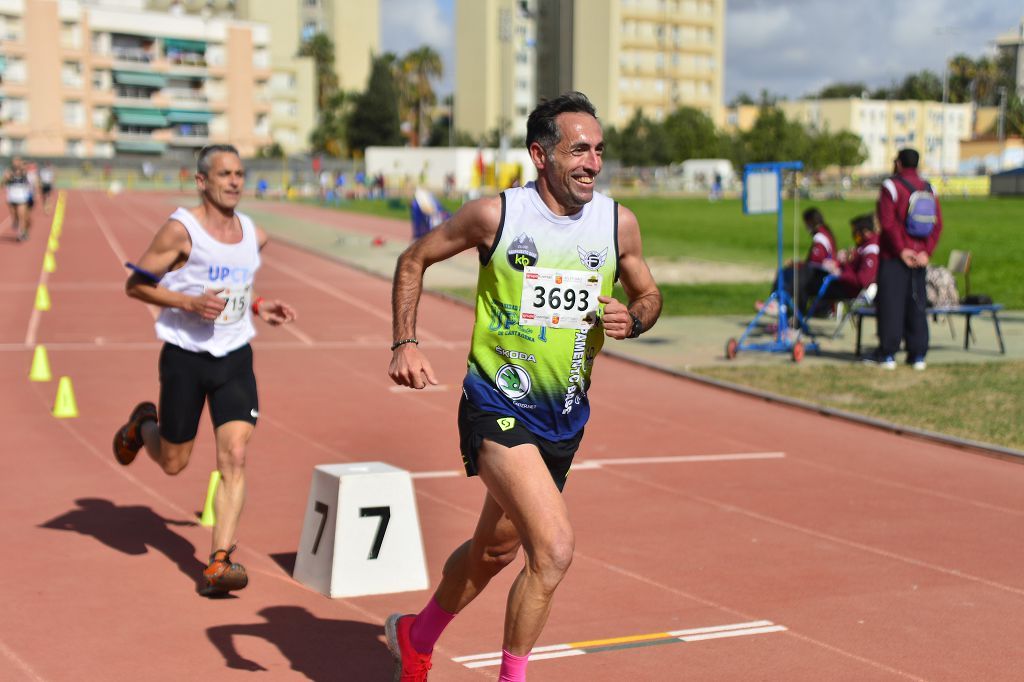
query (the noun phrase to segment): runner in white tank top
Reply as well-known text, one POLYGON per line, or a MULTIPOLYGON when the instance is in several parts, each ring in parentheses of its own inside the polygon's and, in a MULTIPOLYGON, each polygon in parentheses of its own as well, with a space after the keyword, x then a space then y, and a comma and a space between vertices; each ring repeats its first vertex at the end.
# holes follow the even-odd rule
POLYGON ((118 463, 128 466, 143 447, 168 475, 179 474, 189 462, 202 409, 208 403, 217 439, 217 466, 221 478, 214 504, 215 518, 210 559, 196 590, 206 597, 244 588, 248 579, 244 567, 231 560, 240 515, 245 499, 245 452, 259 413, 250 342, 255 333, 251 318, 253 313, 273 326, 293 321, 296 311, 280 300, 266 301, 254 295, 254 278, 268 237, 246 216, 235 209, 243 193, 245 173, 236 149, 225 144, 203 148, 198 158, 196 181, 203 203, 194 209, 178 208, 158 232, 137 264, 127 264, 133 271, 126 285, 127 295, 163 309, 156 323, 157 337, 166 342, 160 354, 160 409, 151 402, 140 402, 114 437, 113 450, 118 463))

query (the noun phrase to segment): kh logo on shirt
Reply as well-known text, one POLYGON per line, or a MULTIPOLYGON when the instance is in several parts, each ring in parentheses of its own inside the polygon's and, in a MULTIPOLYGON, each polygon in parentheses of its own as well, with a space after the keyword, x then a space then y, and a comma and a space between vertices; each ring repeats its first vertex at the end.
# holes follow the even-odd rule
POLYGON ((528 266, 532 266, 537 263, 539 255, 535 244, 531 237, 525 233, 520 233, 512 242, 507 251, 507 258, 510 266, 519 271, 523 271, 528 266))

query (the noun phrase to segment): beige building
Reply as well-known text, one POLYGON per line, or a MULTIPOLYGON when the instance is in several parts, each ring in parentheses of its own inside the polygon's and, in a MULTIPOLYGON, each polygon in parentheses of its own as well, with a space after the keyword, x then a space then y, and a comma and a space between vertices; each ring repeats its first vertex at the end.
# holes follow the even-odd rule
POLYGON ((196 149, 208 143, 232 143, 247 157, 270 142, 270 105, 266 86, 270 77, 269 34, 265 26, 226 19, 160 13, 144 10, 144 2, 89 3, 75 0, 0 0, 0 120, 0 155, 19 153, 43 156, 112 157, 117 153, 161 154, 191 159, 196 149))
POLYGON ((958 173, 960 161, 960 141, 970 139, 973 134, 972 104, 945 104, 929 101, 897 101, 846 98, 840 99, 783 101, 778 104, 788 118, 811 128, 828 130, 832 132, 849 131, 861 137, 869 157, 857 170, 862 173, 883 173, 891 170, 893 160, 898 150, 905 147, 916 148, 921 155, 921 169, 927 173, 958 173))
POLYGON ((318 121, 316 75, 312 58, 298 56, 303 43, 317 33, 324 33, 332 39, 335 52, 335 69, 341 90, 362 92, 366 87, 374 55, 380 52, 380 0, 235 0, 236 17, 266 24, 271 30, 270 48, 273 74, 270 83, 272 136, 288 154, 309 149, 309 136, 318 121))
POLYGON ((524 135, 526 116, 539 99, 572 89, 588 94, 603 121, 622 128, 640 108, 647 117, 660 121, 681 105, 703 110, 719 125, 723 123, 724 21, 725 0, 461 0, 456 0, 455 127, 477 136, 499 127, 500 120, 509 121, 512 135, 524 135))

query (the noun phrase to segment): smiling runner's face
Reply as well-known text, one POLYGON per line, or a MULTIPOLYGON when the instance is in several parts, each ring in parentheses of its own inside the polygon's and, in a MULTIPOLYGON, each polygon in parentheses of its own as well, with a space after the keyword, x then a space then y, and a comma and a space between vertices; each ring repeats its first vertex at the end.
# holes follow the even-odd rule
POLYGON ((245 182, 245 172, 242 162, 238 156, 229 152, 220 152, 212 156, 209 174, 197 174, 197 181, 200 189, 205 199, 220 209, 233 210, 240 201, 245 182))
POLYGON ((549 193, 549 198, 546 202, 552 210, 561 215, 572 215, 593 199, 594 186, 603 164, 604 139, 601 126, 597 119, 586 113, 561 113, 557 120, 561 133, 561 138, 550 155, 544 155, 544 165, 539 170, 540 180, 549 193))

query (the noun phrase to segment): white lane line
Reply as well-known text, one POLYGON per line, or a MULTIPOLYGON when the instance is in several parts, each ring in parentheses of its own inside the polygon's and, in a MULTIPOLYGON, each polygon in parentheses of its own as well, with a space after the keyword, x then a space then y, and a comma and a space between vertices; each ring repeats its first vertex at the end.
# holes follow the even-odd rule
POLYGON ((31 666, 0 640, 0 653, 24 674, 25 678, 34 682, 44 682, 45 678, 41 677, 31 666))
POLYGON ((704 627, 670 631, 667 634, 674 637, 683 637, 688 636, 722 632, 733 630, 740 630, 774 625, 772 621, 764 620, 755 621, 725 625, 704 627))
MULTIPOLYGON (((113 234, 104 220, 103 221, 93 208, 91 202, 87 193, 81 193, 83 203, 91 214, 93 218, 118 261, 119 270, 123 275, 124 271, 124 263, 128 261, 126 254, 120 243, 113 234)), ((155 321, 159 315, 159 307, 146 304, 146 308, 155 321)))
MULTIPOLYGON (((671 643, 675 641, 694 642, 788 631, 786 627, 767 620, 754 621, 665 632, 658 632, 641 635, 592 640, 532 648, 527 659, 533 661, 582 655, 590 653, 600 653, 639 646, 653 646, 671 643)), ((472 669, 500 665, 502 661, 501 652, 489 652, 456 657, 451 660, 472 669)))
MULTIPOLYGON (((763 453, 744 453, 674 456, 596 459, 582 460, 573 464, 571 472, 599 470, 607 466, 628 466, 640 464, 678 464, 707 462, 779 459, 785 458, 785 453, 779 452, 767 452, 763 453)), ((465 472, 458 470, 440 470, 438 471, 415 472, 411 474, 412 478, 430 479, 435 478, 463 477, 465 472)))
MULTIPOLYGON (((378 350, 382 344, 362 341, 272 341, 256 340, 254 347, 264 350, 378 350)), ((145 350, 161 347, 163 342, 153 341, 121 342, 109 342, 103 337, 97 337, 93 342, 54 342, 45 344, 48 349, 76 351, 145 350)), ((21 352, 27 349, 31 350, 34 346, 23 343, 0 343, 0 352, 21 352)), ((405 387, 389 386, 389 390, 396 392, 413 390, 405 387)), ((425 390, 443 391, 448 389, 448 385, 438 385, 425 390)), ((420 344, 427 348, 433 347, 429 344, 420 344)))
POLYGON ((752 628, 737 630, 730 630, 699 635, 693 635, 678 637, 685 642, 692 642, 723 638, 735 637, 786 631, 786 627, 778 625, 772 625, 758 628, 752 628))

